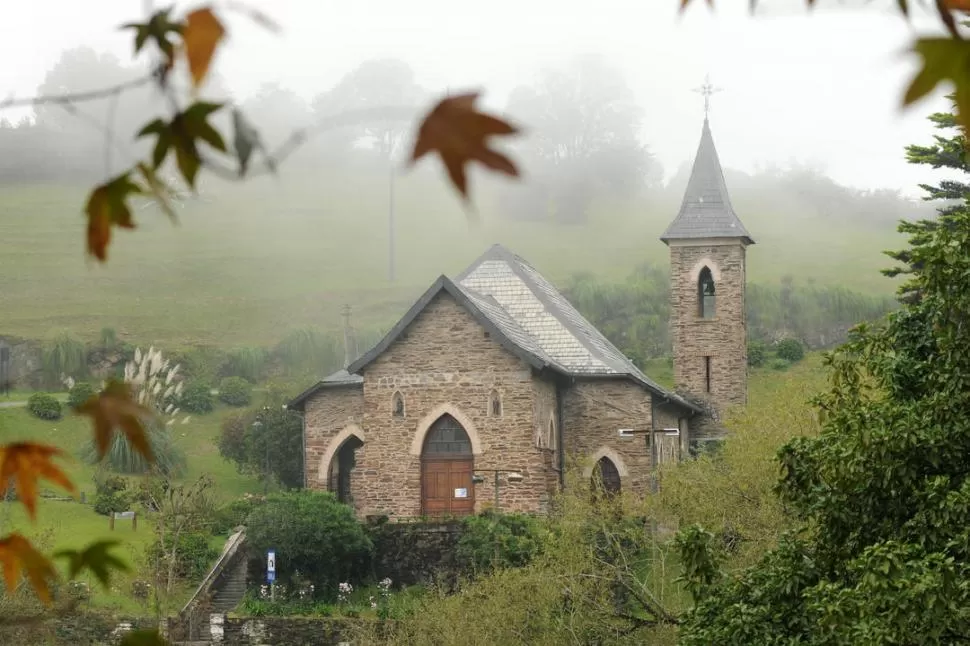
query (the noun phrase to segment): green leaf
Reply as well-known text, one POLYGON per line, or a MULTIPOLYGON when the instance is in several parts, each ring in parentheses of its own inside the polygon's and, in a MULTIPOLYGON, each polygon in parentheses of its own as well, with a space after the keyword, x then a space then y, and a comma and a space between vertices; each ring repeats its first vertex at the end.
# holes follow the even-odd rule
POLYGON ((171 127, 159 118, 144 126, 137 134, 136 139, 153 134, 157 136, 156 144, 153 150, 153 165, 155 169, 159 168, 164 161, 173 142, 171 127))
POLYGON ((170 20, 169 16, 174 7, 169 7, 154 13, 147 23, 129 23, 122 25, 121 30, 131 29, 135 31, 134 52, 137 56, 149 39, 153 40, 170 62, 174 59, 174 44, 169 37, 173 34, 181 34, 185 27, 180 23, 175 23, 170 20))
POLYGON ((157 630, 138 630, 127 633, 120 643, 120 646, 170 646, 168 641, 163 638, 157 630))
POLYGON ((241 178, 246 174, 252 154, 256 148, 261 148, 260 140, 258 131, 248 122, 242 112, 238 109, 234 109, 232 113, 233 121, 234 135, 233 139, 235 151, 239 162, 239 174, 241 178))
POLYGON ((220 152, 226 152, 226 146, 222 137, 207 121, 209 116, 223 107, 223 104, 204 102, 193 103, 183 114, 183 126, 188 134, 195 138, 201 139, 220 152))
POLYGON ((913 50, 922 57, 923 65, 911 82, 904 96, 904 105, 909 105, 929 94, 943 81, 951 81, 955 87, 955 101, 957 105, 959 120, 965 125, 964 115, 970 116, 970 42, 946 37, 939 38, 925 38, 917 40, 913 50))
POLYGON ((201 166, 201 161, 193 144, 191 147, 183 146, 176 146, 175 150, 176 154, 176 159, 180 172, 190 187, 194 189, 196 177, 201 166))
POLYGON ((88 545, 83 551, 71 550, 63 550, 54 554, 54 558, 63 558, 69 561, 69 569, 68 578, 73 579, 81 572, 86 569, 90 570, 105 588, 109 588, 111 570, 126 572, 130 570, 129 566, 115 555, 109 553, 110 549, 121 543, 116 540, 103 540, 88 545))

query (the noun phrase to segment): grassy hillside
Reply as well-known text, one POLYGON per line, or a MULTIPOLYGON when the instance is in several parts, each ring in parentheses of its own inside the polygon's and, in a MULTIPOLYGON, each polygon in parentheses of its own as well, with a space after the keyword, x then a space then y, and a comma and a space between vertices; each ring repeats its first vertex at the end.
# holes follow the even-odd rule
MULTIPOLYGON (((118 521, 115 531, 110 531, 108 518, 95 513, 91 505, 95 490, 93 479, 94 469, 75 457, 91 436, 90 419, 69 414, 55 422, 39 420, 30 415, 24 407, 0 408, 0 443, 23 440, 49 443, 62 448, 72 456, 64 465, 65 470, 78 488, 86 494, 88 504, 71 501, 40 499, 37 523, 30 523, 21 504, 0 502, 0 535, 16 529, 43 545, 48 552, 60 549, 79 549, 97 540, 116 539, 123 541, 118 553, 132 565, 132 572, 120 576, 113 582, 111 591, 104 591, 88 573, 81 578, 91 586, 94 605, 125 611, 139 611, 139 604, 129 593, 131 582, 146 575, 140 571, 146 548, 155 538, 148 520, 140 520, 136 531, 132 531, 131 521, 118 521)), ((262 492, 262 487, 254 478, 239 474, 233 466, 221 458, 216 444, 221 420, 229 411, 221 408, 211 414, 193 417, 189 424, 173 426, 176 441, 187 453, 187 470, 184 481, 194 480, 203 474, 210 474, 216 483, 215 494, 221 501, 237 497, 246 492, 262 492)), ((186 596, 191 592, 187 586, 180 594, 186 596)), ((223 539, 213 539, 219 549, 223 539)))
MULTIPOLYGON (((481 219, 472 224, 432 164, 400 178, 396 190, 398 280, 393 285, 387 281, 387 176, 361 173, 312 177, 287 169, 277 178, 206 187, 207 200, 186 205, 179 226, 172 226, 150 206, 137 213, 139 231, 117 233, 107 266, 97 266, 83 256, 85 186, 41 185, 0 187, 0 296, 0 333, 39 338, 65 328, 91 341, 102 327, 111 326, 129 340, 170 346, 201 342, 225 346, 275 343, 291 329, 311 325, 334 330, 340 326, 339 310, 346 302, 354 306, 358 324, 387 325, 439 274, 457 272, 494 242, 503 242, 561 285, 574 272, 588 270, 604 277, 623 277, 644 260, 667 266, 667 249, 656 239, 675 213, 679 195, 653 200, 596 204, 592 221, 585 226, 559 227, 543 222, 515 223, 501 219, 491 197, 495 184, 473 182, 473 197, 481 219)), ((798 213, 763 212, 747 204, 741 216, 758 243, 748 251, 750 282, 773 282, 786 275, 868 291, 891 292, 893 284, 877 272, 889 263, 880 251, 902 244, 893 224, 877 225, 841 220, 821 222, 798 213)))

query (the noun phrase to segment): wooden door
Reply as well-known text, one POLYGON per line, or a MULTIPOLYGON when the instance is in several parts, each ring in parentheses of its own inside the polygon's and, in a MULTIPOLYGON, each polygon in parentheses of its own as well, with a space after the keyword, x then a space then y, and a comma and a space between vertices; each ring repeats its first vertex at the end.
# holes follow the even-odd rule
POLYGON ((428 516, 460 516, 474 514, 473 460, 466 458, 455 459, 428 459, 423 461, 422 488, 422 514, 428 516))
POLYGON ((422 514, 428 516, 468 515, 474 513, 474 486, 472 481, 474 466, 470 440, 461 425, 447 413, 437 420, 428 431, 422 454, 421 503, 422 514))

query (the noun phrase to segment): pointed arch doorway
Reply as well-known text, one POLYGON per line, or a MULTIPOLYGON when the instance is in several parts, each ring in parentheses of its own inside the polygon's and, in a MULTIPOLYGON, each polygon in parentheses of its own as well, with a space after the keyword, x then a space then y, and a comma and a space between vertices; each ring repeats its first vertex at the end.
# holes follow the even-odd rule
POLYGON ((427 516, 460 516, 474 514, 474 488, 472 480, 474 469, 474 459, 471 442, 467 433, 460 423, 451 415, 445 413, 433 423, 426 434, 421 457, 421 514, 427 516))
POLYGON ((594 467, 592 475, 591 482, 594 492, 601 491, 608 496, 614 496, 620 493, 621 489, 621 477, 618 469, 615 463, 607 456, 604 456, 599 459, 594 467))

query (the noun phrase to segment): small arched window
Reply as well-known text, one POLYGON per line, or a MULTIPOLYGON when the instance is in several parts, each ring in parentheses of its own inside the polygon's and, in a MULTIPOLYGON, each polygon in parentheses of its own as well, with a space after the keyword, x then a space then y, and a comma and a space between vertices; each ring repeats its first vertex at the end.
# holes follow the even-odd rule
POLYGON ((496 417, 502 416, 502 404, 500 395, 497 390, 492 390, 489 395, 488 410, 489 415, 496 417))
POLYGON ((548 425, 547 434, 547 447, 554 451, 557 449, 557 441, 555 423, 554 419, 550 418, 548 425))
POLYGON ((401 392, 397 391, 393 396, 392 405, 393 417, 405 417, 405 405, 404 398, 401 392))
POLYGON ((709 319, 715 317, 715 283, 711 271, 708 267, 704 267, 700 273, 698 281, 698 315, 702 318, 709 319))

